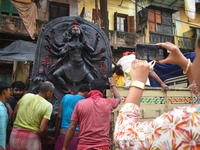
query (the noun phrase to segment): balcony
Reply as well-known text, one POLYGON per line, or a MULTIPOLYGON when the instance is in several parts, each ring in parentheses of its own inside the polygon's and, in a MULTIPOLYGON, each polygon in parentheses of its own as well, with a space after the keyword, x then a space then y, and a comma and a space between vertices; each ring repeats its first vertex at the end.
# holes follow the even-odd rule
POLYGON ((187 53, 188 52, 193 52, 195 48, 195 39, 194 38, 190 38, 186 37, 175 36, 175 39, 176 43, 175 43, 181 50, 185 50, 183 52, 187 53))
POLYGON ((145 41, 145 35, 143 34, 131 33, 127 32, 115 31, 111 30, 110 29, 109 34, 110 45, 116 48, 119 47, 132 48, 134 47, 136 43, 144 43, 145 41))
MULTIPOLYGON (((19 16, 12 16, 4 15, 0 14, 0 33, 7 33, 21 35, 25 36, 29 36, 29 35, 26 29, 25 28, 25 27, 22 20, 19 16)), ((39 34, 43 26, 45 26, 47 23, 43 21, 37 20, 36 23, 36 29, 35 36, 36 38, 39 34)))

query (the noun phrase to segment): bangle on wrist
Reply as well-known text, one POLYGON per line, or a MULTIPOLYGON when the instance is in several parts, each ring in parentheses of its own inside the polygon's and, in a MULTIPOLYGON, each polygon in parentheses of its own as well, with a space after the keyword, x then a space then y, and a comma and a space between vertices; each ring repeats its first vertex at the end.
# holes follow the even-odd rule
POLYGON ((116 85, 115 84, 111 84, 110 87, 116 87, 116 85))
POLYGON ((136 80, 132 82, 131 81, 130 87, 136 87, 140 89, 144 90, 145 86, 145 84, 144 83, 137 80, 136 80))
POLYGON ((183 74, 186 74, 188 72, 190 65, 191 62, 190 59, 187 59, 187 66, 185 70, 185 72, 183 69, 183 74))

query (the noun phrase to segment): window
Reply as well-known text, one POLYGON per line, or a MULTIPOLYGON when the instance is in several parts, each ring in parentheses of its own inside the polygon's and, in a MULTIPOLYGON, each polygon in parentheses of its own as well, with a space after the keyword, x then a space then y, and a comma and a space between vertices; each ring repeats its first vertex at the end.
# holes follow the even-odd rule
POLYGON ((49 21, 50 21, 56 18, 64 16, 69 16, 69 4, 58 3, 54 2, 49 2, 49 21))
POLYGON ((169 18, 172 18, 172 13, 169 11, 163 10, 159 10, 151 8, 149 8, 148 15, 149 27, 149 31, 158 32, 162 33, 173 34, 172 25, 172 20, 169 18))
POLYGON ((19 16, 18 12, 14 5, 9 1, 11 0, 0 0, 0 14, 8 15, 13 16, 19 16))
POLYGON ((114 16, 114 29, 118 31, 127 32, 135 32, 134 23, 134 16, 130 16, 123 14, 118 13, 116 12, 114 16))
POLYGON ((123 31, 124 32, 127 25, 126 24, 126 18, 118 16, 117 19, 117 31, 123 31))

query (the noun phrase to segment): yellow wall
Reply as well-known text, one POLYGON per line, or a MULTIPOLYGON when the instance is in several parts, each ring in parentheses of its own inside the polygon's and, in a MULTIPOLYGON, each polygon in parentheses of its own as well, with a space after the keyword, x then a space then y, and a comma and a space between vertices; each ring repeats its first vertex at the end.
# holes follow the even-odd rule
MULTIPOLYGON (((182 26, 181 31, 182 33, 187 32, 191 29, 189 28, 194 26, 193 25, 189 25, 191 24, 195 24, 194 25, 200 26, 200 13, 196 12, 196 16, 195 19, 191 19, 187 17, 184 10, 180 10, 180 17, 181 21, 188 22, 189 24, 184 24, 186 23, 181 23, 182 26)), ((197 28, 196 27, 196 26, 193 27, 197 28)), ((191 34, 190 35, 191 37, 191 34)))
MULTIPOLYGON (((190 18, 186 16, 185 11, 181 9, 178 13, 180 14, 178 18, 176 16, 175 18, 184 22, 178 22, 176 21, 177 36, 183 36, 183 33, 187 32, 190 39, 192 37, 193 33, 190 27, 199 28, 195 26, 196 25, 200 27, 200 13, 198 12, 196 12, 196 16, 195 19, 190 19, 190 18), (186 22, 188 23, 183 23, 186 22), (193 23, 194 25, 192 25, 193 23)), ((178 45, 178 40, 176 36, 175 35, 174 40, 175 44, 178 45)))
MULTIPOLYGON (((131 16, 135 16, 135 5, 132 3, 126 0, 124 0, 121 6, 120 5, 122 1, 120 0, 107 0, 108 13, 109 25, 109 30, 114 30, 114 13, 116 12, 124 14, 131 16)), ((92 10, 95 9, 95 0, 83 0, 79 2, 78 7, 79 15, 81 12, 83 7, 85 7, 85 13, 86 11, 90 13, 91 13, 91 17, 92 17, 92 10)), ((84 18, 90 21, 92 21, 92 18, 87 17, 84 18)), ((100 9, 100 4, 98 6, 100 9)))

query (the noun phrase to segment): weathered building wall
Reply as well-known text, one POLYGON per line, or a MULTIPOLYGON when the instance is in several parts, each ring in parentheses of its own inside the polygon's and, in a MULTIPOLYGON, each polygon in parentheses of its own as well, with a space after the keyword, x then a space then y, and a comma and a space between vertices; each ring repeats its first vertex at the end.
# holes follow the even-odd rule
MULTIPOLYGON (((129 16, 135 16, 135 5, 132 3, 128 1, 114 0, 108 0, 107 3, 108 12, 109 26, 109 30, 114 30, 114 14, 115 12, 128 15, 129 16)), ((85 1, 80 1, 78 4, 78 9, 79 15, 82 10, 83 7, 85 7, 86 17, 84 18, 92 22, 92 13, 94 8, 95 10, 95 0, 83 0, 85 1)), ((100 4, 97 5, 99 6, 98 8, 100 9, 100 4)))
MULTIPOLYGON (((23 22, 21 18, 19 17, 12 16, 0 15, 0 32, 3 33, 8 33, 22 35, 29 36, 29 35, 23 24, 23 22)), ((45 22, 39 21, 37 21, 36 24, 37 28, 35 34, 36 36, 39 35, 40 32, 43 26, 45 26, 45 22)))
MULTIPOLYGON (((183 33, 190 31, 191 30, 190 26, 191 27, 197 28, 197 26, 200 26, 200 15, 197 10, 195 19, 191 19, 187 17, 184 10, 182 9, 180 9, 179 12, 178 11, 174 17, 174 18, 178 20, 185 21, 183 22, 180 22, 176 21, 176 25, 177 33, 178 36, 183 36, 183 33), (186 22, 187 23, 183 23, 185 22, 186 22)), ((189 34, 189 36, 192 36, 192 34, 189 34)))
POLYGON ((131 47, 135 46, 136 43, 144 43, 145 41, 145 35, 143 34, 137 34, 125 32, 109 31, 109 36, 110 44, 114 46, 125 46, 123 47, 131 46, 129 47, 133 46, 131 47))
POLYGON ((179 10, 179 11, 173 14, 173 18, 175 19, 177 19, 173 21, 175 25, 176 29, 174 39, 174 43, 179 46, 179 48, 187 50, 184 52, 189 52, 194 50, 195 40, 197 34, 195 30, 192 30, 196 28, 198 29, 198 25, 200 28, 200 15, 197 10, 195 19, 191 19, 187 17, 184 10, 182 9, 179 10), (179 21, 175 21, 177 20, 181 20, 179 21))

